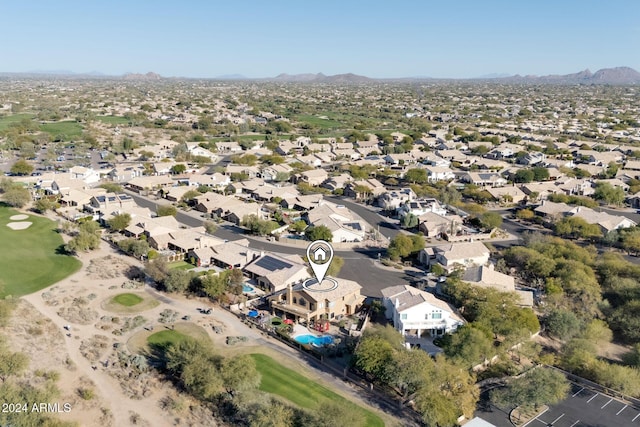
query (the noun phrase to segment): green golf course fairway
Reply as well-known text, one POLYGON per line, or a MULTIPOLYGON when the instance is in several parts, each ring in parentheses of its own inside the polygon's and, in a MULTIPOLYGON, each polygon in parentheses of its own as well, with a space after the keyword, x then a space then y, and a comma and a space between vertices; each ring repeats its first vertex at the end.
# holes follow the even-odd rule
POLYGON ((20 221, 27 221, 32 223, 29 228, 22 230, 13 230, 6 225, 13 221, 8 218, 14 215, 23 214, 3 204, 0 204, 0 298, 8 295, 21 296, 35 292, 53 284, 76 272, 82 265, 80 261, 74 257, 57 253, 64 243, 62 238, 55 230, 57 225, 51 220, 29 213, 28 218, 20 221))
POLYGON ((374 413, 349 401, 342 396, 313 381, 297 372, 288 368, 277 362, 271 357, 261 354, 249 354, 255 361, 257 370, 261 373, 261 382, 259 389, 265 392, 278 395, 303 408, 316 409, 324 401, 332 401, 342 405, 352 406, 361 413, 366 422, 365 426, 378 427, 385 427, 382 419, 374 413))

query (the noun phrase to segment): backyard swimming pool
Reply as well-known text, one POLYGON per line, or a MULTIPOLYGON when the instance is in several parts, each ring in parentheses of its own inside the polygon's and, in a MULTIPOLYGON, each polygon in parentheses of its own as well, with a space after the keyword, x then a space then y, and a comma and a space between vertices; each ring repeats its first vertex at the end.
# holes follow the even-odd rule
POLYGON ((294 337, 295 341, 302 344, 310 344, 318 346, 327 345, 333 343, 333 337, 329 335, 317 336, 309 334, 301 335, 294 337))
POLYGON ((245 283, 243 283, 242 288, 243 293, 254 293, 255 291, 254 287, 251 286, 245 283))

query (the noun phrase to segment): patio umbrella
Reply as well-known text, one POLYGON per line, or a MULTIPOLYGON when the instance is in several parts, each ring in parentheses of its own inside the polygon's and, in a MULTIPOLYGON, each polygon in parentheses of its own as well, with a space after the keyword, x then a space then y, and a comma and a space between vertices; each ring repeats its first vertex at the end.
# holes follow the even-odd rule
POLYGON ((286 324, 292 325, 294 323, 293 320, 289 319, 285 319, 284 322, 286 324))

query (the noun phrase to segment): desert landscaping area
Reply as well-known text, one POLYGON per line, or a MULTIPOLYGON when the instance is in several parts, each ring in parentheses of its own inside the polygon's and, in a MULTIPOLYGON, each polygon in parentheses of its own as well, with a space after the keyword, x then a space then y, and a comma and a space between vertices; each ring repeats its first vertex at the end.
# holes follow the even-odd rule
MULTIPOLYGON (((100 248, 90 253, 78 255, 82 265, 79 271, 52 286, 20 298, 5 331, 12 348, 27 355, 29 359, 29 373, 24 379, 31 384, 44 384, 46 378, 53 377, 59 392, 56 402, 71 404, 71 410, 57 414, 60 420, 74 422, 83 426, 121 426, 130 425, 157 426, 191 425, 196 426, 217 425, 209 410, 187 394, 181 392, 149 365, 154 359, 150 355, 153 346, 187 336, 211 341, 216 350, 224 354, 266 354, 281 362, 286 357, 288 366, 326 383, 330 376, 310 371, 289 348, 279 351, 275 342, 269 348, 258 344, 265 339, 255 329, 251 329, 232 314, 216 307, 210 315, 199 312, 200 307, 212 307, 205 300, 172 295, 170 299, 129 276, 139 266, 135 260, 118 253, 105 242, 101 242, 100 248), (230 336, 246 337, 231 348, 225 343, 230 336)), ((357 399, 354 392, 349 400, 357 399)))

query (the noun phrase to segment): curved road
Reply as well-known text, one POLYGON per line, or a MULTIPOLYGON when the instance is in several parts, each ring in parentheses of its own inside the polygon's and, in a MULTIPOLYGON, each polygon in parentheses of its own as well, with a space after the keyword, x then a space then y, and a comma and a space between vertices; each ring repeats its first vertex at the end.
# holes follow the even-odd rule
MULTIPOLYGON (((381 289, 394 285, 406 283, 413 278, 402 271, 384 268, 379 266, 377 261, 379 253, 384 252, 379 249, 335 250, 336 255, 341 257, 346 261, 338 277, 356 281, 362 285, 362 293, 367 296, 377 298, 381 297, 381 289)), ((246 238, 250 240, 252 249, 262 250, 275 253, 304 255, 305 248, 295 247, 271 243, 253 236, 245 235, 243 229, 227 223, 219 227, 214 235, 219 238, 232 241, 241 238, 246 238)), ((399 232, 395 225, 387 219, 359 204, 333 197, 328 197, 331 201, 346 205, 352 209, 366 221, 373 225, 380 224, 381 233, 388 237, 393 236, 399 232)), ((181 223, 190 227, 202 226, 203 220, 199 211, 184 212, 179 209, 175 218, 181 223)), ((139 206, 148 208, 155 212, 158 204, 170 204, 165 200, 161 199, 155 200, 133 192, 127 191, 139 206)))

